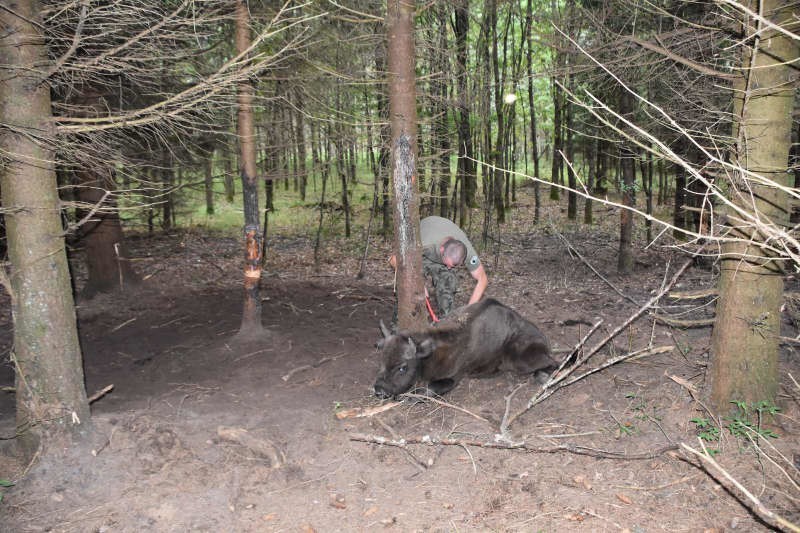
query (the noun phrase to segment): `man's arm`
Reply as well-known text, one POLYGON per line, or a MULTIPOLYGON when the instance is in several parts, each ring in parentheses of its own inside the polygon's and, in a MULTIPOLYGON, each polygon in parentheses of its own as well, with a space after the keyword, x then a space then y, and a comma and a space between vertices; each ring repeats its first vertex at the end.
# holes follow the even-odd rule
POLYGON ((488 278, 482 264, 474 270, 470 272, 471 275, 477 282, 469 301, 468 305, 478 302, 481 299, 488 284, 488 278))

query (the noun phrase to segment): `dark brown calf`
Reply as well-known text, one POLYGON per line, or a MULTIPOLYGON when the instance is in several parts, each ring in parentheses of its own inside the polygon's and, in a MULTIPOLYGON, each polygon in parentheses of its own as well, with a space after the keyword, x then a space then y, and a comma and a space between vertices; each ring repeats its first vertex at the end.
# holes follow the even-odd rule
POLYGON ((484 376, 507 370, 520 374, 537 373, 537 379, 555 370, 556 362, 551 358, 549 342, 543 333, 532 323, 512 309, 493 299, 484 299, 449 316, 437 326, 417 332, 400 332, 392 334, 380 323, 384 337, 378 343, 383 359, 374 387, 375 394, 381 397, 391 397, 409 391, 417 381, 425 382, 430 392, 443 394, 453 389, 464 376, 484 376))

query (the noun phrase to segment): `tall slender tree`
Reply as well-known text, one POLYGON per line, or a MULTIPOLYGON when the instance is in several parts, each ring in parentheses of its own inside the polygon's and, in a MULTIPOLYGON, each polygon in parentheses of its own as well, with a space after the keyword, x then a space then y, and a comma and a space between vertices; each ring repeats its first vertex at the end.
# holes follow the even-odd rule
POLYGON ((458 164, 457 179, 460 184, 459 213, 459 222, 461 226, 465 226, 468 213, 467 207, 474 207, 476 200, 477 180, 475 166, 473 162, 473 142, 470 121, 471 99, 468 93, 468 82, 467 75, 469 20, 469 0, 458 0, 454 7, 454 29, 456 44, 456 68, 458 101, 457 106, 457 124, 458 164))
MULTIPOLYGON (((630 146, 622 144, 619 151, 622 173, 621 189, 622 193, 622 205, 626 207, 620 210, 620 235, 617 273, 625 275, 632 273, 634 264, 634 258, 632 245, 633 235, 633 213, 628 209, 634 206, 635 194, 635 154, 630 146)), ((620 114, 629 117, 633 112, 633 96, 624 88, 620 88, 620 114)))
MULTIPOLYGON (((244 338, 257 337, 265 332, 261 320, 261 301, 259 291, 261 272, 261 261, 262 239, 258 203, 258 188, 256 152, 256 137, 253 110, 254 88, 250 80, 245 78, 237 83, 238 101, 238 133, 240 152, 240 172, 242 183, 244 210, 245 263, 244 268, 244 300, 242 318, 239 335, 244 338)), ((246 0, 236 0, 235 41, 237 54, 246 54, 251 46, 250 16, 246 0)))
POLYGON ((388 0, 387 7, 389 106, 391 126, 393 168, 395 251, 397 278, 398 327, 409 328, 425 324, 426 319, 419 233, 419 196, 415 164, 417 123, 416 110, 414 25, 415 5, 414 0, 388 0))
POLYGON ((537 128, 537 118, 534 95, 533 64, 533 44, 532 29, 533 23, 532 4, 532 0, 528 0, 526 4, 525 35, 527 88, 528 104, 530 112, 530 123, 531 151, 534 168, 534 178, 536 178, 533 183, 534 195, 534 225, 540 222, 541 205, 540 182, 540 161, 538 144, 537 139, 538 135, 537 128))

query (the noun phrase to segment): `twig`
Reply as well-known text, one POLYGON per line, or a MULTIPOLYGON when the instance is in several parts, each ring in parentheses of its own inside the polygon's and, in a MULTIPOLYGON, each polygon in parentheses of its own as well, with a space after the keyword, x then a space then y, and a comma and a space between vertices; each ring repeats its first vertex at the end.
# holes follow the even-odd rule
MULTIPOLYGON (((558 376, 557 381, 561 381, 576 370, 582 363, 586 361, 642 315, 667 293, 675 284, 688 267, 693 264, 693 258, 689 258, 673 275, 671 279, 664 285, 658 293, 648 300, 645 304, 597 344, 571 367, 565 371, 563 376, 558 376)), ((509 419, 508 426, 534 406, 548 397, 556 391, 573 383, 588 375, 630 358, 636 355, 647 355, 671 351, 672 347, 653 348, 652 351, 636 352, 611 359, 601 366, 563 384, 556 388, 544 388, 531 398, 525 408, 509 419)), ((701 253, 705 246, 701 246, 696 253, 701 253)), ((504 436, 508 428, 502 428, 504 436)))
POLYGON ((722 426, 714 413, 704 404, 700 398, 700 395, 697 389, 689 382, 677 376, 667 374, 665 373, 666 376, 678 384, 686 388, 693 400, 699 404, 706 412, 711 419, 720 427, 722 426))
POLYGON ((285 456, 274 443, 267 439, 259 439, 249 434, 247 430, 243 428, 227 427, 221 426, 217 428, 217 435, 221 438, 241 445, 247 448, 261 456, 269 459, 272 468, 280 468, 285 461, 285 456))
POLYGON ((501 434, 505 434, 505 428, 507 428, 507 422, 510 411, 511 405, 511 401, 518 390, 523 387, 526 383, 521 383, 511 391, 505 398, 505 409, 503 417, 501 422, 500 427, 501 434))
POLYGON ((589 370, 560 384, 559 386, 541 391, 530 399, 526 407, 510 418, 508 425, 510 425, 534 406, 548 398, 557 391, 574 383, 590 375, 605 369, 613 365, 629 359, 669 352, 673 350, 674 346, 662 346, 660 347, 649 348, 621 355, 610 359, 598 367, 589 370))
MULTIPOLYGON (((584 337, 578 342, 568 356, 564 358, 557 369, 543 386, 538 394, 541 394, 555 385, 567 377, 570 372, 561 375, 561 371, 568 365, 579 352, 589 338, 604 321, 601 319, 591 327, 584 337)), ((509 419, 510 405, 510 398, 507 398, 505 410, 500 427, 500 433, 505 438, 510 440, 508 433, 508 427, 519 414, 509 419)), ((581 358, 573 365, 573 369, 587 359, 581 358)), ((516 392, 516 388, 512 394, 516 392)))
POLYGON ((111 384, 96 392, 87 398, 89 404, 90 404, 97 400, 109 392, 115 387, 111 384))
POLYGON ((605 322, 602 319, 593 325, 580 341, 575 346, 571 353, 567 357, 563 359, 557 370, 545 384, 542 389, 546 389, 556 384, 561 381, 569 375, 569 371, 561 376, 561 372, 567 364, 573 363, 573 368, 587 361, 589 357, 582 357, 572 361, 574 357, 578 354, 583 347, 590 336, 605 322))
POLYGON ((672 299, 677 299, 686 300, 699 299, 711 296, 718 296, 719 292, 717 287, 710 288, 697 290, 678 292, 672 292, 668 294, 668 297, 672 299))
POLYGON ((250 357, 255 355, 274 350, 274 348, 264 348, 266 349, 262 349, 251 352, 238 357, 232 361, 237 362, 250 357))
POLYGON ((499 441, 491 442, 468 439, 460 439, 438 438, 427 435, 420 437, 408 437, 396 439, 387 439, 381 436, 358 433, 352 433, 348 439, 355 441, 402 448, 410 444, 422 444, 434 446, 458 446, 463 447, 468 446, 488 449, 511 450, 516 450, 534 453, 569 453, 600 458, 626 460, 643 460, 655 458, 669 451, 677 449, 677 445, 673 444, 648 452, 633 454, 622 452, 604 450, 569 444, 550 446, 537 446, 523 442, 512 443, 499 441))
POLYGON ((138 319, 136 318, 138 317, 134 317, 122 323, 110 330, 112 333, 120 329, 138 319))
POLYGON ((689 328, 695 328, 712 326, 716 322, 714 318, 691 320, 685 320, 670 318, 664 315, 656 314, 652 317, 658 321, 672 327, 689 328))
POLYGON ((629 296, 624 293, 608 280, 583 257, 569 242, 566 238, 553 227, 549 228, 563 241, 569 251, 574 254, 597 276, 622 297, 626 299, 635 305, 639 305, 639 303, 629 296))
POLYGON ((777 525, 793 532, 800 533, 800 527, 788 521, 775 513, 762 504, 760 500, 749 491, 721 466, 708 454, 703 445, 702 441, 699 442, 703 450, 703 453, 689 446, 684 443, 680 443, 681 448, 699 458, 703 464, 711 466, 746 497, 752 504, 751 510, 755 512, 762 519, 773 525, 777 525))
POLYGON ((696 474, 685 476, 677 480, 666 483, 658 486, 652 487, 644 487, 624 485, 613 485, 610 487, 619 489, 630 490, 651 491, 655 491, 662 490, 666 488, 686 482, 696 477, 698 475, 696 474))
POLYGON ((340 420, 350 418, 358 418, 371 417, 375 415, 391 409, 403 403, 398 401, 396 402, 390 402, 369 408, 354 408, 341 410, 336 412, 335 417, 340 420))
POLYGON ((16 294, 13 288, 7 272, 6 267, 11 265, 7 262, 2 262, 0 265, 0 284, 6 291, 9 296, 11 303, 12 308, 14 308, 16 304, 16 294))
MULTIPOLYGON (((415 466, 419 471, 411 476, 412 477, 426 471, 428 467, 428 463, 417 458, 411 450, 407 448, 403 448, 403 451, 407 454, 407 458, 411 464, 415 466)), ((393 439, 398 439, 399 437, 398 433, 394 429, 394 428, 380 418, 376 418, 375 421, 391 435, 393 439)), ((337 413, 337 418, 340 418, 339 413, 337 413)), ((394 402, 395 404, 399 404, 401 402, 394 402)))
POLYGON ((405 397, 425 400, 430 401, 439 405, 457 410, 475 418, 488 424, 490 424, 489 420, 466 409, 433 397, 414 393, 406 393, 400 396, 405 398, 405 397))
POLYGON ((329 362, 334 361, 346 355, 345 353, 336 356, 330 357, 325 357, 321 359, 315 363, 307 365, 302 365, 294 368, 281 378, 285 383, 295 374, 299 372, 316 368, 320 366, 325 363, 329 362))

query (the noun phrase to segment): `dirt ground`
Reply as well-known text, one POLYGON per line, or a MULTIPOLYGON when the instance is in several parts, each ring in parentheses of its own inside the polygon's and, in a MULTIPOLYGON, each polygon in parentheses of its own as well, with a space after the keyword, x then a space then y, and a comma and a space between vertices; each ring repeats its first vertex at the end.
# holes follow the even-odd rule
MULTIPOLYGON (((392 316, 392 275, 385 262, 389 247, 380 241, 369 252, 366 276, 358 281, 359 241, 328 240, 319 273, 313 269, 312 239, 272 238, 262 287, 264 324, 271 333, 268 341, 246 344, 234 341, 241 313, 239 240, 188 232, 151 239, 131 238, 136 270, 145 278, 140 287, 77 303, 89 395, 113 383, 113 390, 91 405, 96 433, 89 443, 29 468, 7 453, 0 461, 0 479, 15 481, 0 503, 0 528, 4 531, 104 532, 411 531, 765 531, 771 528, 750 511, 745 499, 717 471, 712 478, 687 451, 663 449, 683 443, 699 448, 695 419, 709 416, 689 390, 704 391, 710 328, 671 329, 646 314, 613 339, 581 369, 597 368, 606 358, 649 347, 669 346, 672 350, 614 365, 562 389, 515 421, 510 432, 531 449, 496 449, 499 424, 506 410, 518 412, 539 387, 513 375, 467 380, 439 401, 408 401, 373 416, 338 419, 336 413, 381 405, 370 390, 378 368, 378 321, 392 316), (409 443, 397 447, 363 441, 381 438, 410 441, 427 437, 449 444, 409 443)), ((598 319, 604 323, 585 345, 592 347, 639 309, 686 258, 667 248, 638 249, 635 274, 621 279, 616 273, 617 213, 599 206, 595 216, 608 222, 590 228, 566 223, 558 206, 547 207, 542 225, 532 226, 532 203, 525 190, 511 220, 494 239, 498 253, 481 255, 490 277, 488 293, 534 321, 549 337, 559 359, 568 354, 598 319)), ((768 508, 795 522, 800 520, 798 477, 794 453, 798 448, 798 389, 789 374, 798 375, 796 353, 787 345, 782 357, 781 413, 763 423, 780 436, 757 448, 723 430, 716 460, 768 508)), ((685 321, 713 317, 713 297, 696 300, 663 298, 659 312, 685 321)), ((713 270, 691 266, 674 290, 683 292, 713 287, 713 270)), ((7 439, 15 433, 13 393, 0 394, 0 435, 7 439)), ((8 305, 3 306, 0 338, 7 352, 11 339, 8 305)), ((0 386, 14 385, 8 361, 0 371, 0 386)), ((783 335, 798 335, 787 313, 783 335)), ((473 284, 465 277, 460 297, 465 301, 473 284)), ((82 281, 79 255, 74 265, 79 289, 82 281)), ((644 245, 643 229, 638 227, 638 244, 644 245)))

